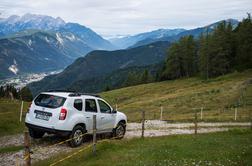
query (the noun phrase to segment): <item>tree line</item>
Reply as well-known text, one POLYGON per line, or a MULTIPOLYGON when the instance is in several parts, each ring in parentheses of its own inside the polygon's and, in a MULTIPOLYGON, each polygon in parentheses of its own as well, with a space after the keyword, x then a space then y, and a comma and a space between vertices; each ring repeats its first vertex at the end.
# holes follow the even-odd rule
POLYGON ((24 87, 21 89, 16 88, 12 85, 8 85, 10 84, 4 86, 0 86, 0 98, 17 99, 27 101, 32 101, 33 97, 31 92, 28 87, 24 87))
POLYGON ((215 77, 229 73, 235 71, 242 71, 249 68, 252 68, 252 23, 250 14, 248 14, 248 17, 244 19, 239 23, 237 27, 233 28, 231 23, 224 21, 216 26, 216 28, 211 32, 207 32, 203 34, 197 39, 192 36, 187 36, 180 38, 180 40, 172 44, 169 48, 167 54, 168 54, 167 59, 163 68, 159 74, 159 80, 166 80, 175 79, 183 77, 188 77, 200 75, 202 78, 207 79, 215 77))
MULTIPOLYGON (((156 76, 151 75, 148 70, 142 71, 141 73, 133 72, 128 73, 127 78, 121 87, 131 86, 150 82, 168 80, 186 77, 199 76, 204 79, 214 78, 234 71, 241 71, 252 68, 252 22, 250 14, 246 17, 234 28, 230 22, 223 21, 214 28, 214 30, 208 29, 196 39, 192 35, 181 37, 178 41, 173 43, 167 50, 167 58, 160 70, 155 73, 156 76)), ((112 87, 105 90, 113 89, 112 87)))

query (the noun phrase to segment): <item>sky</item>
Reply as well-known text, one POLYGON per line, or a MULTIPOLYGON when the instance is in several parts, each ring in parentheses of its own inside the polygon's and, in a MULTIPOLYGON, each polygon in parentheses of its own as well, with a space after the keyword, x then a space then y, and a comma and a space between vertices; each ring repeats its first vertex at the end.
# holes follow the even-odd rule
POLYGON ((47 15, 55 17, 60 17, 67 22, 76 22, 92 29, 99 34, 106 38, 118 35, 130 35, 153 30, 163 28, 182 28, 189 29, 207 25, 220 20, 231 18, 240 20, 244 17, 246 17, 246 13, 252 13, 252 0, 0 0, 0 17, 7 17, 11 15, 23 15, 27 13, 47 15))

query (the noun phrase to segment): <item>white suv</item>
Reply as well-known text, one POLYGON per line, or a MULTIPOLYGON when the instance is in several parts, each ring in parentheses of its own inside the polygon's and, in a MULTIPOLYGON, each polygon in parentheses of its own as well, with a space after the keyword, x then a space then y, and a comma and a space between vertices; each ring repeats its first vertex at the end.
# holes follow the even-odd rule
POLYGON ((59 91, 50 91, 48 92, 44 92, 38 95, 33 101, 26 115, 25 123, 29 130, 30 136, 34 138, 41 138, 46 133, 52 133, 64 136, 68 136, 73 139, 69 142, 72 147, 78 146, 82 144, 84 138, 83 137, 84 133, 92 134, 93 128, 93 115, 96 115, 97 123, 96 121, 97 133, 105 133, 109 132, 113 133, 113 136, 121 138, 125 135, 127 119, 126 115, 113 109, 108 103, 97 95, 77 93, 73 92, 59 91))

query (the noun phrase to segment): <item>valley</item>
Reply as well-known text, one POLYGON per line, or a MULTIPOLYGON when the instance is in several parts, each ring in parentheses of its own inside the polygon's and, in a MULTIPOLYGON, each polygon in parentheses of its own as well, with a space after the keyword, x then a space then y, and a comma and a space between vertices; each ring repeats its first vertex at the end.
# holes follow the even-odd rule
POLYGON ((40 73, 36 73, 26 74, 15 76, 13 77, 0 80, 0 86, 4 86, 8 84, 14 85, 15 87, 19 89, 25 87, 26 85, 31 83, 34 82, 42 80, 45 77, 51 75, 57 74, 61 72, 62 72, 62 70, 58 70, 56 71, 44 72, 40 73))
POLYGON ((112 44, 90 29, 77 23, 67 23, 60 18, 55 18, 43 15, 26 14, 22 16, 12 16, 0 20, 0 79, 30 73, 46 72, 56 70, 60 70, 71 64, 76 58, 84 56, 92 50, 110 50, 115 49, 112 44))

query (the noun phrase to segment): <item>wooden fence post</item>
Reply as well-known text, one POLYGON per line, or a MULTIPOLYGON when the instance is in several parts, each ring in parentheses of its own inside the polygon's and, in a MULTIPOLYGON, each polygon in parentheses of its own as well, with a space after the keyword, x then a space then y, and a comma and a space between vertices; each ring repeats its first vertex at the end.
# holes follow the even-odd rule
POLYGON ((250 119, 250 125, 251 123, 250 127, 252 130, 252 112, 250 110, 249 113, 250 117, 249 115, 250 119))
POLYGON ((24 144, 25 152, 24 150, 25 165, 27 166, 31 166, 31 162, 30 151, 30 140, 28 131, 25 131, 24 134, 24 144))
POLYGON ((163 118, 163 107, 161 105, 160 112, 160 119, 162 122, 163 118))
POLYGON ((19 160, 18 155, 15 155, 15 166, 19 166, 20 165, 19 162, 20 164, 19 160))
POLYGON ((251 115, 250 120, 251 126, 250 124, 252 130, 252 117, 251 115))
POLYGON ((236 122, 237 119, 237 107, 235 107, 235 113, 234 118, 236 122))
POLYGON ((144 138, 144 134, 145 126, 144 127, 145 123, 145 111, 142 111, 142 133, 141 137, 144 138))
POLYGON ((201 120, 203 120, 203 107, 201 107, 201 120))
POLYGON ((21 102, 20 115, 20 123, 22 121, 22 117, 23 107, 23 101, 21 102))
POLYGON ((93 115, 93 155, 96 156, 96 144, 97 140, 96 135, 96 115, 93 115))
POLYGON ((194 121, 195 125, 195 133, 194 131, 195 135, 197 135, 198 126, 197 122, 198 124, 197 120, 198 122, 197 112, 196 110, 195 115, 195 123, 194 121))

